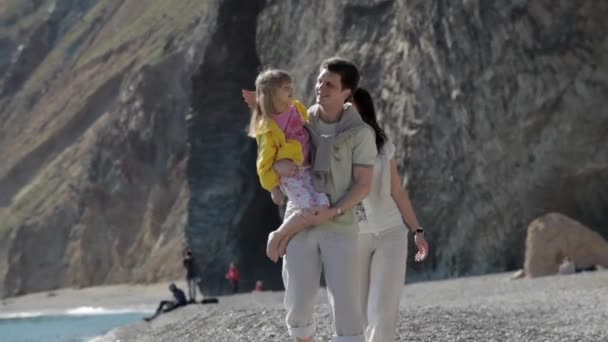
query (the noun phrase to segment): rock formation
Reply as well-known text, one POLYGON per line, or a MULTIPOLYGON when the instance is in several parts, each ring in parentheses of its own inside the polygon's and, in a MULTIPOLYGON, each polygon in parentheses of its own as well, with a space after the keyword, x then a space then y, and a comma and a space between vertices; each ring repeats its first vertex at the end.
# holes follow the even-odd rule
POLYGON ((558 213, 551 213, 536 219, 530 223, 527 234, 525 255, 524 270, 525 275, 531 278, 559 273, 560 266, 565 258, 572 262, 576 268, 586 268, 598 265, 608 268, 608 242, 597 233, 584 226, 578 222, 558 213))

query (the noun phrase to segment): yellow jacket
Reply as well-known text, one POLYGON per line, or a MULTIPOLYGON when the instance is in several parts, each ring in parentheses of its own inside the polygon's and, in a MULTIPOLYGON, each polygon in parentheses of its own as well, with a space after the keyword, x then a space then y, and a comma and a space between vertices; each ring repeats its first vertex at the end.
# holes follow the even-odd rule
MULTIPOLYGON (((279 175, 274 171, 273 166, 276 161, 284 159, 290 159, 298 166, 302 164, 303 160, 302 146, 299 141, 291 139, 286 139, 285 134, 274 120, 263 120, 260 124, 256 138, 258 149, 258 155, 256 165, 260 182, 263 188, 270 191, 279 185, 279 175)), ((308 120, 307 108, 300 102, 295 99, 294 104, 304 121, 308 120)))

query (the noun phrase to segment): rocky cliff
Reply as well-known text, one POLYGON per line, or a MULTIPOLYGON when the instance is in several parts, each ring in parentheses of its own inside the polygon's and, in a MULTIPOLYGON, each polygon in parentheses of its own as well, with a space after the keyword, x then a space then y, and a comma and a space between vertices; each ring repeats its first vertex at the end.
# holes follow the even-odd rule
POLYGON ((608 114, 606 107, 608 85, 607 42, 608 22, 602 19, 608 12, 608 5, 601 1, 558 2, 537 0, 504 2, 420 0, 416 1, 349 1, 303 4, 293 1, 275 1, 268 4, 258 21, 258 46, 262 64, 271 64, 295 71, 303 97, 310 100, 318 61, 333 54, 351 57, 363 70, 363 86, 371 89, 375 96, 383 124, 396 145, 399 164, 422 223, 428 229, 433 251, 432 263, 414 268, 434 271, 431 277, 481 273, 517 268, 522 262, 526 226, 533 219, 551 210, 565 213, 608 236, 608 202, 601 192, 608 180, 608 114))
POLYGON ((255 178, 255 145, 243 134, 249 116, 240 99, 240 87, 251 87, 257 70, 265 64, 288 69, 295 75, 299 97, 309 103, 320 60, 337 54, 353 59, 363 70, 363 85, 372 91, 384 126, 397 147, 400 170, 432 245, 431 262, 411 267, 410 277, 446 277, 519 268, 523 261, 525 228, 532 219, 550 211, 563 212, 608 237, 608 201, 601 191, 608 181, 608 21, 608 5, 600 0, 567 1, 527 0, 494 3, 475 0, 337 1, 330 2, 206 0, 128 2, 81 0, 0 0, 0 293, 5 296, 66 286, 83 286, 121 282, 149 282, 181 276, 181 250, 191 245, 210 291, 221 291, 223 271, 230 260, 239 261, 246 286, 259 278, 277 287, 280 279, 277 266, 264 259, 265 234, 279 222, 275 209, 255 178))
POLYGON ((2 1, 2 42, 11 49, 9 61, 3 60, 0 88, 0 189, 0 292, 5 296, 66 286, 83 286, 130 281, 147 282, 179 275, 188 205, 186 125, 185 116, 190 101, 189 78, 194 67, 188 64, 187 47, 194 45, 192 32, 212 9, 200 1, 185 1, 176 6, 164 1, 132 2, 112 1, 15 1, 2 1))

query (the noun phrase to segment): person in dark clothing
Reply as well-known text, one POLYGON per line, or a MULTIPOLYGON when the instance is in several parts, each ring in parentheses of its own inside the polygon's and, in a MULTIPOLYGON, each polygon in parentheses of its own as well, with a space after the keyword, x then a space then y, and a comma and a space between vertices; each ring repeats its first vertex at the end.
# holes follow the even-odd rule
POLYGON ((165 300, 161 301, 154 315, 153 316, 144 318, 145 321, 150 321, 152 320, 162 313, 165 313, 173 310, 179 307, 184 306, 187 304, 185 293, 174 284, 170 284, 169 288, 173 295, 174 299, 172 300, 165 300))
POLYGON ((190 302, 193 303, 196 301, 197 288, 200 281, 200 277, 199 277, 196 263, 191 250, 187 249, 184 256, 183 263, 186 270, 186 280, 188 287, 188 293, 190 302))

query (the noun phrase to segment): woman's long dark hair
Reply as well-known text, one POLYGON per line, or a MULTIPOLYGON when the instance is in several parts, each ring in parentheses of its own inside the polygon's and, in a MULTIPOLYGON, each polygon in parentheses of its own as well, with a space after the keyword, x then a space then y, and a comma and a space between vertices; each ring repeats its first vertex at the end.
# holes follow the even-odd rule
POLYGON ((375 132, 376 144, 378 153, 380 153, 385 143, 388 139, 386 134, 382 128, 379 125, 377 121, 375 107, 371 96, 369 92, 365 89, 361 88, 357 88, 353 94, 354 103, 364 122, 371 126, 375 132))

